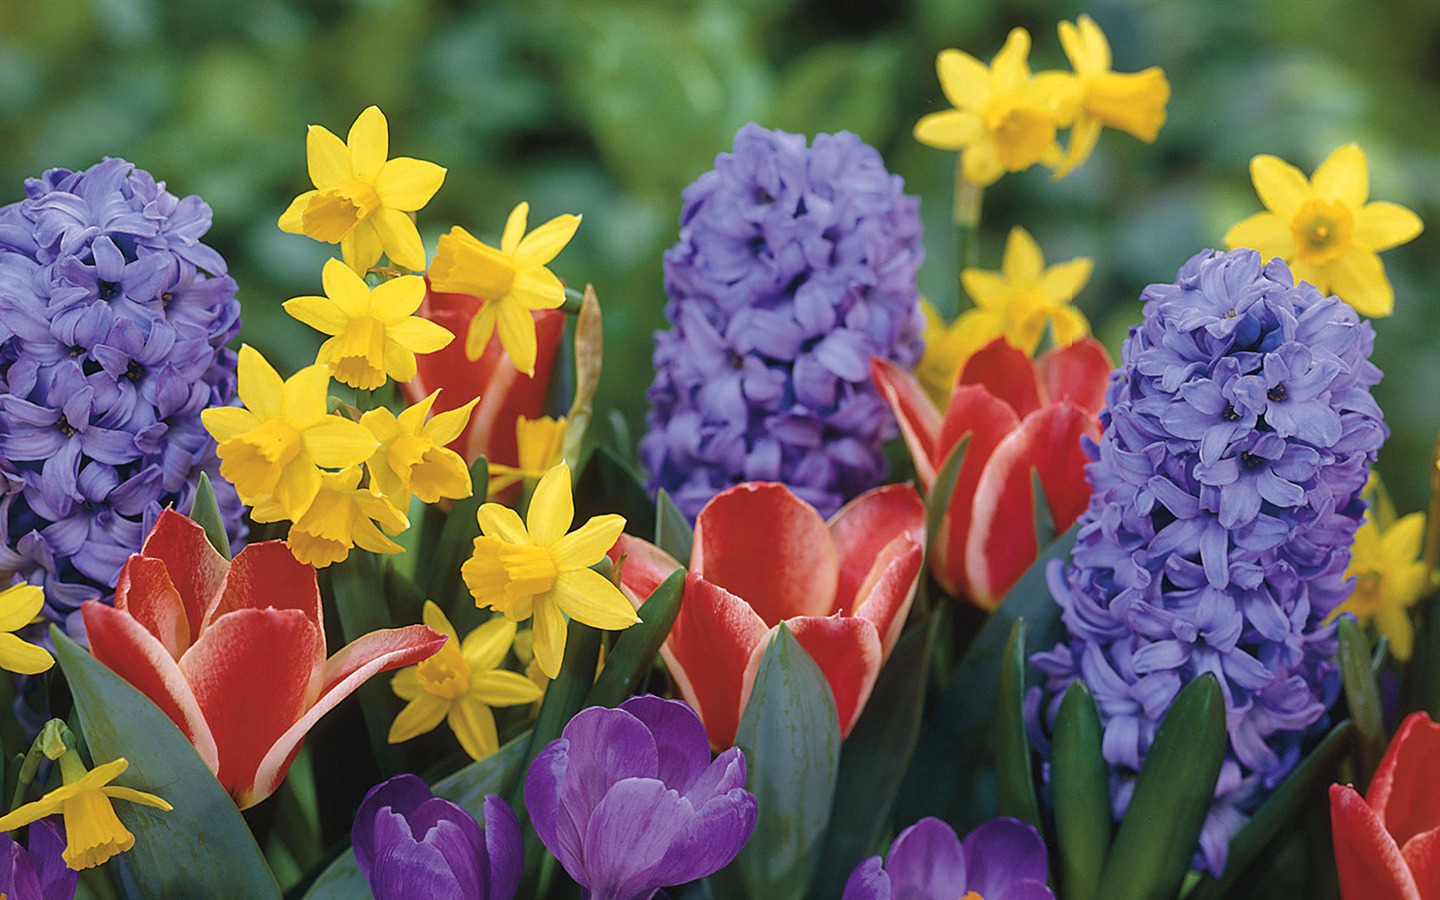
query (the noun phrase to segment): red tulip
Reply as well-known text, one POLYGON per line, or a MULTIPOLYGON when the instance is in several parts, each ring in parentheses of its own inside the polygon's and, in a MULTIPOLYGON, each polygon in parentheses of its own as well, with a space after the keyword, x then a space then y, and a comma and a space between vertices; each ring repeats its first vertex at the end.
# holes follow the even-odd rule
POLYGON ((559 310, 540 310, 532 312, 536 324, 538 348, 533 378, 520 373, 503 351, 497 335, 492 336, 479 360, 471 361, 465 355, 465 335, 481 300, 473 296, 428 291, 427 295, 417 314, 441 325, 457 336, 445 349, 417 357, 417 377, 401 386, 407 402, 414 404, 438 388, 442 390, 433 408, 433 415, 460 407, 479 396, 480 400, 465 431, 448 446, 470 463, 484 454, 490 463, 519 466, 515 423, 520 417, 535 418, 542 416, 555 356, 561 341, 565 315, 559 310))
POLYGON ((992 610, 1036 558, 1031 470, 1037 471, 1056 528, 1068 529, 1090 499, 1081 435, 1099 439, 1098 411, 1102 406, 1112 364, 1104 348, 1090 337, 1044 354, 1035 362, 1000 337, 968 358, 942 416, 913 375, 889 361, 874 359, 871 377, 897 417, 921 483, 927 493, 950 452, 965 435, 970 436, 953 494, 935 539, 930 564, 937 581, 953 596, 964 596, 983 609, 992 610))
POLYGON ((1346 900, 1440 900, 1440 789, 1435 782, 1433 768, 1440 759, 1440 727, 1422 711, 1407 716, 1392 739, 1363 799, 1353 786, 1334 784, 1330 787, 1332 831, 1342 897, 1346 900))
POLYGON ((445 637, 423 625, 377 631, 356 640, 328 659, 315 569, 297 561, 282 541, 250 544, 229 563, 211 547, 199 525, 169 509, 162 513, 138 554, 132 555, 120 572, 113 607, 87 600, 82 610, 92 654, 157 704, 180 728, 240 808, 249 808, 269 796, 279 786, 302 740, 318 719, 374 674, 423 661, 439 649, 445 637))
MULTIPOLYGON (((867 492, 846 505, 828 522, 781 483, 745 483, 716 495, 697 516, 691 566, 680 611, 661 653, 683 697, 702 716, 712 747, 731 747, 769 636, 782 621, 817 663, 833 691, 842 736, 848 734, 863 710, 879 671, 899 636, 915 594, 922 562, 925 514, 922 501, 910 485, 890 485, 867 492)), ((643 541, 624 534, 611 551, 612 560, 624 555, 621 586, 636 608, 679 564, 666 553, 643 541)))

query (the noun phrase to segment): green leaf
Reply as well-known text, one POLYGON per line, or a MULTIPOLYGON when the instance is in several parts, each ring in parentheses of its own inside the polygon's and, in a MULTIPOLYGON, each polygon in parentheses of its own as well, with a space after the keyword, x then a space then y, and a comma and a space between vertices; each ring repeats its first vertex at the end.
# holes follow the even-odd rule
MULTIPOLYGON (((329 582, 344 641, 349 643, 367 634, 393 626, 383 586, 383 576, 373 555, 357 548, 343 561, 324 570, 329 582)), ((386 678, 370 678, 355 691, 361 707, 372 752, 383 773, 393 774, 399 771, 400 750, 388 741, 389 728, 397 709, 395 700, 386 678)))
POLYGON ((1051 544, 1057 536, 1056 525, 1044 491, 1043 485, 1036 469, 1033 466, 1030 470, 1030 475, 1033 503, 1034 531, 1036 538, 1036 546, 1042 548, 1051 544))
POLYGON ((584 705, 614 707, 627 698, 648 672, 678 615, 684 591, 686 572, 682 569, 673 572, 655 588, 639 610, 643 620, 619 633, 602 671, 588 694, 584 705))
POLYGON ((1040 829, 1042 825, 1035 790, 1033 768, 1023 714, 1026 670, 1025 641, 1025 621, 1022 616, 1012 626, 1000 664, 995 733, 996 737, 998 804, 1000 815, 1020 819, 1040 829))
POLYGON ((1325 738, 1264 802, 1231 842, 1226 870, 1222 878, 1203 880, 1186 900, 1221 900, 1234 895, 1240 885, 1252 881, 1246 877, 1255 865, 1270 857, 1270 851, 1280 837, 1293 827, 1304 807, 1324 795, 1325 786, 1336 780, 1337 768, 1347 749, 1354 734, 1353 724, 1348 719, 1336 725, 1325 738))
POLYGON ((210 480, 207 473, 202 472, 199 478, 189 518, 201 526, 211 544, 227 560, 232 557, 227 533, 210 480))
POLYGON ((656 516, 655 541, 656 546, 668 553, 683 566, 688 566, 693 547, 693 530, 666 490, 661 488, 658 493, 656 501, 657 512, 656 516))
POLYGON ((832 812, 817 877, 809 895, 816 900, 827 900, 841 895, 846 879, 857 864, 874 851, 890 827, 890 815, 906 765, 916 746, 924 701, 929 653, 938 617, 932 617, 927 627, 912 628, 902 636, 880 674, 863 713, 842 746, 832 812))
POLYGON ((1225 702, 1216 678, 1207 672, 1186 686, 1175 699, 1159 727, 1137 777, 1132 798, 1103 869, 1097 895, 1108 900, 1159 900, 1176 896, 1190 866, 1221 767, 1228 738, 1225 725, 1225 702))
POLYGON ((485 500, 488 486, 488 463, 483 455, 471 465, 472 496, 454 501, 445 520, 430 568, 419 575, 427 596, 444 610, 459 634, 467 634, 483 620, 463 586, 460 569, 473 550, 473 541, 480 533, 476 513, 485 500))
POLYGON ((749 773, 746 788, 758 798, 759 815, 754 835, 730 867, 745 896, 770 900, 794 900, 805 896, 815 872, 829 820, 839 766, 840 744, 839 726, 834 698, 819 667, 782 622, 766 648, 735 738, 745 756, 749 773))
POLYGON ((1346 701, 1355 727, 1358 762, 1356 785, 1358 790, 1364 790, 1382 757, 1387 743, 1384 727, 1379 688, 1374 670, 1370 664, 1371 648, 1363 631, 1353 618, 1346 616, 1338 619, 1339 657, 1346 701))
POLYGON ((1060 882, 1065 900, 1098 900, 1097 888, 1110 843, 1112 827, 1109 769, 1102 752, 1102 728, 1096 702, 1085 683, 1077 679, 1066 691, 1054 721, 1050 779, 1060 865, 1060 882))
POLYGON ((947 456, 937 472, 926 500, 927 516, 926 526, 927 542, 926 554, 927 560, 933 557, 935 550, 935 544, 941 532, 941 524, 952 500, 958 476, 969 443, 970 433, 965 433, 947 456))
POLYGON ((618 513, 630 523, 642 528, 642 523, 655 522, 657 517, 656 507, 637 475, 608 448, 602 445, 596 447, 576 483, 574 498, 577 524, 593 516, 608 513, 618 513))
MULTIPOLYGON (((434 794, 457 803, 483 823, 483 804, 487 793, 503 797, 510 794, 521 779, 531 738, 529 731, 507 743, 491 756, 471 763, 455 773, 435 783, 432 787, 434 794)), ((304 895, 307 900, 348 900, 370 896, 370 891, 359 868, 352 850, 348 849, 330 864, 304 895)))
POLYGON ((120 820, 135 836, 135 846, 124 854, 125 863, 148 897, 229 897, 280 898, 280 892, 255 840, 235 804, 172 721, 155 704, 52 626, 56 655, 74 699, 92 758, 97 764, 123 757, 130 763, 119 783, 163 797, 175 807, 168 812, 123 801, 114 804, 120 820))

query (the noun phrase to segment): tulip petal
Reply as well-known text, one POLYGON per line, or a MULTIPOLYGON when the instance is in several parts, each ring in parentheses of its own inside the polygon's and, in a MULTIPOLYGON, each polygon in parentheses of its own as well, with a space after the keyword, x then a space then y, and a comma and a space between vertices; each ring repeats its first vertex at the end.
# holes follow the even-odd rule
POLYGON ((763 642, 767 629, 760 617, 742 599, 692 573, 688 577, 679 613, 661 652, 679 691, 704 722, 711 746, 718 750, 733 745, 743 703, 744 675, 752 654, 763 642))
POLYGON ((834 695, 842 740, 847 735, 859 717, 872 690, 883 660, 881 641, 875 625, 867 619, 837 616, 824 617, 801 616, 787 620, 785 624, 821 669, 834 695))
POLYGON ((1410 870, 1395 841, 1386 830, 1378 815, 1353 788, 1347 785, 1332 784, 1330 788, 1331 822, 1341 893, 1343 897, 1370 900, 1422 900, 1410 870))
POLYGON ((171 580, 166 566, 161 560, 136 554, 131 557, 121 571, 116 585, 115 608, 127 613, 159 640, 173 659, 178 659, 191 644, 191 633, 183 602, 171 580))
POLYGON ((1437 900, 1440 896, 1440 827, 1415 835, 1401 847, 1401 853, 1409 867, 1422 900, 1437 900))
POLYGON ((796 615, 826 615, 833 610, 839 571, 836 549, 823 520, 814 509, 781 484, 752 482, 731 487, 712 498, 696 517, 691 570, 746 602, 769 627, 796 615))
POLYGON ((848 503, 831 518, 828 524, 840 564, 835 610, 844 610, 853 615, 863 596, 857 591, 875 569, 881 555, 897 537, 907 533, 917 545, 924 546, 926 518, 924 502, 910 485, 886 485, 866 492, 848 503))
POLYGON ((1105 394, 1114 365, 1103 345, 1091 338, 1084 338, 1065 347, 1051 350, 1042 355, 1036 362, 1050 404, 1068 401, 1096 416, 1105 404, 1105 394))
POLYGON ((325 668, 325 651, 324 624, 315 568, 298 561, 283 541, 268 541, 248 545, 232 561, 217 598, 206 612, 201 633, 224 615, 236 610, 269 608, 299 611, 314 626, 311 649, 311 673, 307 681, 306 705, 319 695, 325 668))
POLYGON ((1433 773, 1430 767, 1440 754, 1440 725, 1430 720, 1425 712, 1415 712, 1404 720, 1392 739, 1374 775, 1367 793, 1367 801, 1378 813, 1387 831, 1394 836, 1396 843, 1403 846, 1414 836, 1440 826, 1440 796, 1432 789, 1433 773))
MULTIPOLYGON (((959 385, 981 385, 996 397, 1006 402, 1014 411, 1018 419, 1023 417, 1045 405, 1044 389, 1035 365, 1024 352, 1010 345, 1004 337, 993 340, 975 352, 965 363, 958 380, 959 385)), ((945 440, 942 433, 942 448, 945 440)))
POLYGON ((674 558, 664 551, 650 543, 627 534, 621 534, 607 554, 613 563, 619 564, 621 589, 637 610, 661 582, 681 566, 674 558))
POLYGON ((888 658, 902 631, 917 589, 924 556, 924 545, 908 532, 897 536, 874 557, 869 573, 856 592, 856 602, 848 614, 872 622, 881 638, 882 658, 888 658))
MULTIPOLYGON (((218 598, 230 564, 211 545, 202 527, 185 516, 168 509, 161 512, 142 547, 141 554, 162 561, 184 606, 191 637, 200 631, 208 606, 218 598)), ((125 608, 117 589, 116 606, 125 608)))
POLYGON ((941 461, 938 447, 941 419, 940 415, 920 384, 911 374, 888 360, 877 358, 872 360, 871 372, 872 380, 895 416, 912 458, 922 489, 928 491, 941 461))

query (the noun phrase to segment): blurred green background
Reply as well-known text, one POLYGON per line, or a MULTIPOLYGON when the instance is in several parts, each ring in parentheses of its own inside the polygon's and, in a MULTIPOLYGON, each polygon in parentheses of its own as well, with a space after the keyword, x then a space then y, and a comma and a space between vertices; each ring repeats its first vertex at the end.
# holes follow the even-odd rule
POLYGON ((1192 252, 1217 244, 1228 226, 1260 208, 1247 177, 1250 156, 1272 152, 1309 171, 1338 145, 1357 140, 1370 158, 1372 197, 1409 205, 1431 226, 1418 240, 1383 256, 1397 295, 1395 316, 1378 322, 1377 361, 1388 375, 1377 391, 1394 433, 1380 464, 1403 510, 1425 504, 1428 453, 1440 420, 1440 295, 1440 4, 1420 2, 1132 0, 1100 3, 1003 0, 806 0, 678 2, 659 0, 519 0, 473 5, 432 0, 293 2, 281 0, 3 0, 0 4, 0 203, 21 198, 23 179, 54 166, 85 168, 105 155, 123 156, 166 180, 177 194, 199 193, 215 210, 210 242, 226 256, 242 290, 246 339, 287 373, 312 361, 318 336, 279 312, 285 298, 318 292, 320 267, 335 248, 279 232, 275 220, 291 198, 307 187, 303 137, 310 122, 343 134, 364 106, 377 103, 390 118, 392 154, 429 159, 449 168, 447 182, 419 220, 428 245, 454 223, 494 240, 514 203, 530 200, 533 225, 562 212, 583 213, 585 224, 553 269, 574 286, 593 281, 606 311, 607 363, 601 400, 642 429, 652 330, 663 325, 661 253, 676 240, 681 188, 705 171, 746 121, 804 133, 849 129, 876 146, 922 202, 927 247, 921 290, 949 314, 957 309, 958 240, 949 220, 954 156, 914 143, 909 131, 919 115, 944 105, 932 66, 937 50, 958 46, 987 61, 1017 24, 1032 31, 1034 69, 1067 68, 1055 23, 1088 11, 1108 34, 1120 72, 1161 65, 1174 86, 1169 121, 1154 146, 1107 130, 1096 154, 1078 173, 1057 184, 1041 168, 1006 178, 986 194, 981 265, 997 269, 1004 236, 1017 223, 1032 231, 1050 261, 1093 256, 1096 273, 1078 301, 1113 352, 1139 314, 1138 293, 1150 281, 1167 281, 1192 252))

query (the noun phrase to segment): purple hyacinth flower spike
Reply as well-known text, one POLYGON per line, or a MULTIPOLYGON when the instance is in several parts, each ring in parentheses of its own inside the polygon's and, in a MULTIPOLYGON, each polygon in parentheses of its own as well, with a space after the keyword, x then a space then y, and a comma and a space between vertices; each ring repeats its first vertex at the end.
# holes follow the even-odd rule
POLYGON ((895 839, 883 864, 879 856, 870 857, 858 865, 847 881, 841 900, 974 900, 1055 900, 1047 884, 1048 864, 1044 842, 1034 827, 1013 818, 996 818, 973 829, 962 841, 947 823, 927 816, 905 830, 895 839))

